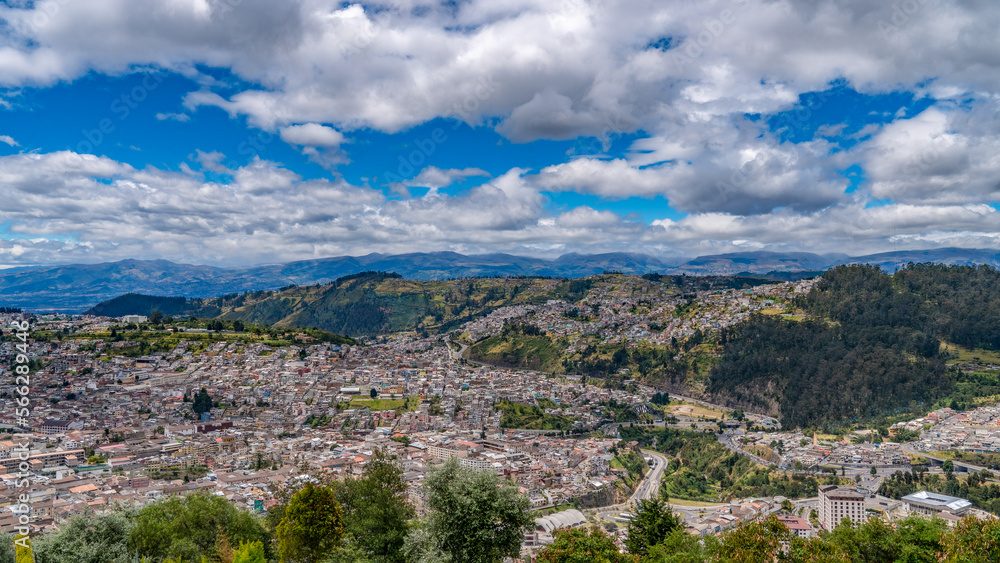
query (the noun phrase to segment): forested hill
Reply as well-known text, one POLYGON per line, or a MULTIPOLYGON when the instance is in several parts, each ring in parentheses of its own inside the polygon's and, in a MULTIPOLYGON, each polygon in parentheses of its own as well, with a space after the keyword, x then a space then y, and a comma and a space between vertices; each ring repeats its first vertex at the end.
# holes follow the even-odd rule
MULTIPOLYGON (((341 277, 327 285, 289 286, 277 291, 257 291, 231 294, 215 298, 195 299, 128 294, 102 303, 89 310, 89 314, 112 316, 131 314, 149 315, 153 310, 177 317, 219 318, 270 325, 307 327, 356 336, 369 336, 399 331, 425 331, 430 334, 448 331, 507 305, 542 304, 549 300, 562 300, 574 304, 593 292, 601 293, 616 285, 622 274, 605 274, 579 279, 535 277, 500 277, 429 281, 408 280, 395 273, 379 272, 364 272, 341 277)), ((774 282, 766 278, 715 276, 698 277, 645 274, 643 283, 654 285, 665 284, 680 292, 753 286, 774 282)))
POLYGON ((205 306, 205 299, 188 299, 184 297, 154 296, 133 293, 129 293, 98 304, 84 313, 97 316, 116 317, 133 314, 149 316, 153 311, 159 311, 166 316, 179 316, 216 317, 222 312, 218 306, 212 305, 205 306))
POLYGON ((409 330, 441 332, 488 313, 498 307, 517 304, 542 303, 549 299, 581 299, 593 284, 589 281, 540 278, 485 278, 439 281, 416 281, 403 279, 399 274, 383 272, 362 272, 341 277, 327 285, 289 286, 276 291, 259 291, 231 294, 213 298, 195 299, 129 294, 101 303, 87 311, 88 314, 117 317, 129 314, 149 315, 153 310, 177 317, 220 318, 269 325, 305 327, 358 336, 366 336, 409 330))
MULTIPOLYGON (((504 306, 547 303, 550 299, 575 303, 592 293, 602 293, 617 284, 622 275, 611 273, 579 279, 546 278, 542 277, 477 278, 437 281, 417 281, 404 279, 396 273, 366 272, 341 278, 330 284, 304 287, 293 287, 258 298, 256 293, 244 302, 205 300, 204 306, 221 305, 221 318, 265 324, 311 327, 354 336, 366 336, 414 330, 431 334, 451 330, 504 306)), ((646 274, 644 284, 664 283, 681 291, 733 287, 748 287, 773 281, 758 278, 665 276, 646 274)))
POLYGON ((931 406, 956 400, 968 403, 977 395, 998 392, 995 374, 975 389, 963 383, 967 376, 945 366, 942 343, 950 343, 969 348, 1000 349, 1000 273, 992 267, 949 266, 930 264, 911 264, 891 276, 870 265, 841 266, 826 272, 816 287, 796 304, 808 314, 804 321, 758 316, 721 332, 722 356, 709 378, 708 392, 737 404, 769 409, 788 427, 836 426, 910 412, 916 414, 931 406))

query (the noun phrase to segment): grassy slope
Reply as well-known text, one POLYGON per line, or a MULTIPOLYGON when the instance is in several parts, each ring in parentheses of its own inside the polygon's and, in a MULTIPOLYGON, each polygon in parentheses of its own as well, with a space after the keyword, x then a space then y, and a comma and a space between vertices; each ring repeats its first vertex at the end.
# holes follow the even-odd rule
POLYGON ((504 428, 545 430, 567 430, 572 429, 572 417, 548 415, 539 407, 517 403, 505 402, 498 402, 495 408, 502 410, 501 425, 504 428))
POLYGON ((563 372, 562 360, 562 348, 555 342, 547 336, 532 336, 516 335, 505 337, 497 335, 482 340, 471 346, 468 352, 468 357, 473 360, 501 366, 513 366, 540 371, 557 372, 563 372))
POLYGON ((310 326, 347 334, 375 334, 409 330, 443 331, 488 313, 501 306, 544 302, 552 297, 563 281, 539 279, 486 279, 421 282, 396 278, 385 279, 365 278, 327 285, 293 288, 268 296, 264 299, 226 311, 222 317, 285 326, 310 326))

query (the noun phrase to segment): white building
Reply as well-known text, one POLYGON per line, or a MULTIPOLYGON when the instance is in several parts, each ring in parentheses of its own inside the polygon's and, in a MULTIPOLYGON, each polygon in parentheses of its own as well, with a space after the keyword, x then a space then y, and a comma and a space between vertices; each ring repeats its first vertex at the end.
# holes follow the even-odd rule
POLYGON ((148 317, 141 315, 126 315, 122 317, 121 316, 121 320, 126 323, 144 323, 148 321, 148 317))
POLYGON ((535 529, 526 533, 522 546, 522 550, 532 550, 553 543, 553 532, 559 529, 570 529, 585 525, 587 521, 586 517, 576 509, 570 509, 535 519, 535 529))
POLYGON ((798 537, 807 539, 816 536, 816 530, 810 525, 808 521, 802 518, 793 516, 779 515, 778 520, 786 526, 794 534, 798 537))
POLYGON ((459 461, 461 466, 478 470, 488 470, 492 469, 492 460, 484 457, 472 457, 470 458, 460 458, 459 461))
POLYGON ((926 491, 920 491, 903 497, 902 500, 908 512, 929 516, 941 516, 946 513, 961 517, 967 513, 972 503, 966 499, 939 494, 926 491))
POLYGON ((848 518, 852 523, 857 524, 864 522, 866 518, 864 502, 865 496, 850 488, 831 485, 819 487, 819 523, 825 530, 833 530, 844 518, 848 518))

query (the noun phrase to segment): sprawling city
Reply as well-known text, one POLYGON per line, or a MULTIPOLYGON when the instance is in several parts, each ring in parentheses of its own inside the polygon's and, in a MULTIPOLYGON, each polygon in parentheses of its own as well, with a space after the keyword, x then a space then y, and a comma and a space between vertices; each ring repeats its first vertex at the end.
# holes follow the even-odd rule
MULTIPOLYGON (((625 366, 612 377, 589 377, 569 369, 533 370, 479 360, 475 352, 515 327, 521 339, 542 333, 562 343, 566 358, 594 346, 666 346, 695 339, 716 343, 727 329, 756 316, 802 320, 801 301, 823 277, 787 282, 745 279, 742 289, 711 289, 722 280, 709 280, 697 291, 672 286, 654 278, 611 273, 588 278, 590 289, 573 303, 551 298, 537 304, 503 306, 446 332, 404 331, 353 339, 315 330, 165 316, 157 308, 149 315, 35 314, 12 310, 1 315, 5 328, 0 358, 9 365, 0 394, 5 406, 0 423, 12 436, 0 444, 0 462, 6 466, 3 531, 56 532, 70 519, 195 494, 215 495, 250 513, 264 515, 288 500, 284 492, 316 479, 340 481, 364 477, 370 460, 392 459, 405 486, 401 499, 419 516, 430 512, 424 480, 446 462, 498 476, 527 500, 532 525, 524 529, 517 559, 536 559, 562 532, 595 525, 625 551, 631 522, 646 503, 661 500, 679 519, 678 527, 693 538, 713 537, 772 516, 802 539, 833 531, 845 517, 857 525, 871 519, 891 525, 912 517, 938 519, 953 527, 964 518, 995 520, 997 493, 971 501, 960 496, 974 475, 988 483, 1000 454, 1000 405, 979 400, 965 409, 956 404, 888 424, 843 426, 832 435, 820 429, 784 428, 776 413, 715 403, 695 374, 685 391, 651 383, 625 366), (30 421, 17 416, 17 357, 26 356, 31 388, 30 421), (701 456, 731 456, 728 474, 701 456), (15 483, 21 478, 31 482, 26 499, 15 483), (17 508, 28 506, 26 527, 17 508)), ((1000 367, 982 358, 952 359, 953 369, 996 377, 1000 367)))
POLYGON ((0 0, 0 563, 994 563, 1000 558, 1000 3, 983 0, 280 0, 0 0))

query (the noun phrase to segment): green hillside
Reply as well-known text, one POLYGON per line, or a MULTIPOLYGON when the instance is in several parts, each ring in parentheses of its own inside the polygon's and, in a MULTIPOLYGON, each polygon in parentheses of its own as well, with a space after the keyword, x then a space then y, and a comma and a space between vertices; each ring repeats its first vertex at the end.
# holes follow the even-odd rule
POLYGON ((961 372, 946 365, 950 352, 941 344, 946 341, 965 347, 997 350, 1000 345, 1000 273, 988 266, 977 267, 913 264, 891 276, 872 266, 844 266, 828 271, 812 292, 797 303, 810 317, 801 322, 760 315, 721 333, 722 355, 710 378, 708 390, 722 400, 778 414, 786 427, 834 427, 880 419, 917 415, 935 406, 970 407, 978 397, 997 393, 996 377, 961 372))
POLYGON ((563 280, 528 278, 488 278, 426 282, 406 280, 395 274, 369 272, 345 277, 327 285, 291 288, 272 294, 261 300, 228 310, 221 317, 265 324, 314 327, 343 334, 370 335, 413 330, 435 333, 449 330, 503 306, 518 304, 544 303, 570 282, 563 280))
POLYGON ((148 316, 154 311, 158 311, 167 316, 179 316, 216 317, 223 312, 218 305, 206 305, 204 299, 188 299, 184 297, 153 296, 134 293, 129 293, 101 303, 84 312, 90 315, 112 317, 120 317, 126 315, 144 315, 148 316))
POLYGON ((507 324, 499 335, 487 337, 473 344, 467 352, 468 358, 476 361, 504 367, 508 366, 541 371, 556 372, 563 372, 562 358, 564 347, 531 325, 511 325, 507 324))
MULTIPOLYGON (((782 496, 801 498, 813 495, 820 483, 815 477, 802 475, 791 475, 755 464, 750 458, 733 452, 724 447, 713 434, 709 433, 668 428, 658 429, 630 426, 622 426, 619 431, 623 442, 637 441, 641 447, 653 449, 667 455, 670 459, 660 487, 670 498, 712 502, 751 497, 782 496)), ((837 479, 833 476, 832 483, 838 483, 837 479)))
POLYGON ((128 314, 148 314, 154 309, 176 317, 218 318, 267 325, 307 327, 360 336, 371 336, 401 331, 419 331, 431 334, 449 331, 504 306, 524 304, 541 304, 554 299, 575 303, 596 292, 617 291, 623 280, 640 280, 641 288, 664 284, 679 292, 753 286, 774 281, 756 278, 669 276, 650 274, 639 277, 611 273, 576 279, 547 278, 541 277, 479 278, 433 281, 417 281, 404 279, 396 273, 365 272, 342 277, 328 284, 305 286, 289 286, 277 291, 258 291, 230 294, 216 298, 196 299, 129 294, 102 303, 90 309, 89 314, 112 316, 128 314))

